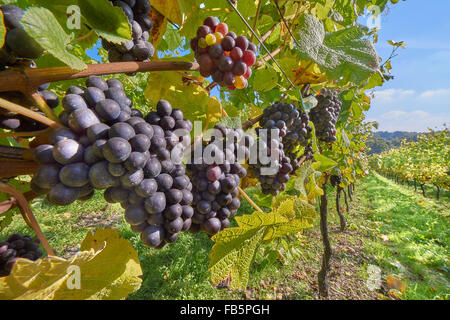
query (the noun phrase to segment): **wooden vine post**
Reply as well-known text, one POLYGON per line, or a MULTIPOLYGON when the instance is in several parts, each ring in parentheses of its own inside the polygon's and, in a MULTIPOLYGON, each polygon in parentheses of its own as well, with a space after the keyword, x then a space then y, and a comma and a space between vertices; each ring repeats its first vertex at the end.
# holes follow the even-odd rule
POLYGON ((323 185, 323 189, 324 193, 320 199, 320 228, 323 246, 323 252, 321 268, 318 274, 318 279, 319 295, 324 298, 328 297, 328 291, 329 287, 328 278, 328 273, 330 269, 330 264, 332 253, 332 249, 328 231, 328 203, 327 190, 326 188, 328 177, 326 177, 326 181, 323 185))

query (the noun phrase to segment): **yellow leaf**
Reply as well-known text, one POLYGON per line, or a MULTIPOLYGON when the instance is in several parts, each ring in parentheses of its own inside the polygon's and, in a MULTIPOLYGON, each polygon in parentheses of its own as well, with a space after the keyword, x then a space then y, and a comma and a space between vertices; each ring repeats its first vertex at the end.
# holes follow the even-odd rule
POLYGON ((217 122, 222 118, 223 114, 222 106, 220 101, 215 97, 213 97, 207 100, 207 119, 209 120, 210 124, 213 124, 217 122))
POLYGON ((183 15, 180 8, 179 1, 177 0, 152 0, 151 3, 153 8, 160 12, 162 14, 166 17, 172 22, 176 24, 181 25, 183 24, 183 15))
POLYGON ((219 100, 215 97, 210 97, 208 93, 202 86, 189 82, 183 82, 181 74, 173 71, 167 71, 165 72, 154 72, 149 75, 147 86, 144 92, 145 97, 149 100, 150 104, 156 105, 159 100, 164 99, 170 102, 174 108, 177 108, 183 111, 185 118, 189 119, 193 122, 199 120, 205 124, 208 116, 212 125, 222 117, 222 106, 219 100))
POLYGON ((262 114, 263 112, 263 110, 262 109, 258 107, 253 104, 249 104, 247 107, 247 114, 248 118, 255 118, 262 114))
MULTIPOLYGON (((257 249, 263 240, 267 241, 276 238, 281 237, 289 233, 295 233, 310 226, 307 220, 303 219, 296 219, 290 220, 283 216, 274 212, 270 213, 254 212, 253 214, 241 216, 236 218, 239 227, 226 229, 211 238, 215 243, 210 254, 210 261, 209 270, 211 274, 211 280, 215 285, 231 276, 230 289, 242 289, 246 287, 248 281, 250 265, 253 260, 257 249)), ((279 209, 289 206, 289 200, 280 205, 279 209)))
POLYGON ((150 31, 152 43, 155 49, 156 48, 157 48, 159 44, 167 29, 168 19, 157 11, 155 10, 151 10, 149 14, 150 18, 151 18, 153 23, 153 27, 151 31, 150 31))
POLYGON ((403 281, 395 277, 396 276, 389 275, 388 277, 387 275, 386 281, 387 285, 391 288, 399 291, 402 293, 404 293, 408 287, 405 281, 403 281))
POLYGON ((81 247, 83 251, 68 260, 57 257, 48 257, 34 262, 24 259, 18 259, 10 276, 0 279, 0 299, 13 300, 112 300, 123 299, 140 287, 142 281, 139 277, 142 273, 137 254, 128 241, 119 237, 119 231, 99 229, 96 233, 88 233, 81 247))

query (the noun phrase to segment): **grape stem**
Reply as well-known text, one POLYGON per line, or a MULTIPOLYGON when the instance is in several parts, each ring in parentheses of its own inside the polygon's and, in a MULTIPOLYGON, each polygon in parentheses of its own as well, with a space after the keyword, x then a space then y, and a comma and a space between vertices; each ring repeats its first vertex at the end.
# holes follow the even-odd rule
POLYGON ((42 123, 50 127, 57 128, 62 126, 58 123, 40 114, 29 109, 16 104, 2 98, 0 98, 0 107, 8 110, 15 113, 23 115, 29 118, 42 123))
MULTIPOLYGON (((253 25, 253 29, 256 29, 259 18, 262 2, 262 0, 258 0, 257 12, 255 18, 254 24, 253 25)), ((250 42, 253 42, 254 35, 252 33, 250 40, 250 42)))
POLYGON ((30 96, 41 111, 50 119, 58 123, 60 123, 59 119, 56 116, 53 111, 48 105, 43 98, 38 92, 35 91, 33 92, 28 93, 28 96, 30 96))
POLYGON ((31 175, 39 168, 40 164, 32 161, 14 161, 8 160, 10 161, 0 161, 0 179, 10 178, 22 175, 31 175))
POLYGON ((250 204, 253 208, 260 212, 264 213, 264 212, 250 197, 246 194, 244 190, 243 190, 239 187, 238 186, 239 192, 250 204))
MULTIPOLYGON (((17 199, 13 197, 0 203, 0 215, 2 215, 14 208, 18 205, 17 199)), ((28 191, 23 194, 26 199, 28 202, 34 199, 39 196, 39 195, 35 193, 32 191, 28 191)), ((28 224, 30 222, 29 221, 24 214, 23 216, 26 222, 30 227, 32 226, 28 224)))
POLYGON ((67 66, 63 67, 41 68, 27 68, 23 70, 17 70, 9 69, 0 73, 0 92, 15 91, 21 90, 25 92, 30 90, 34 90, 40 85, 50 82, 54 82, 84 78, 91 76, 96 76, 125 73, 160 71, 175 71, 179 70, 190 71, 195 71, 199 70, 199 64, 195 62, 167 61, 157 61, 153 62, 126 62, 99 64, 88 64, 86 69, 81 71, 75 70, 67 66))
POLYGON ((21 211, 25 217, 24 218, 26 222, 34 231, 44 247, 50 257, 55 255, 49 244, 38 223, 31 209, 27 200, 24 195, 17 190, 11 186, 0 181, 0 190, 4 192, 12 195, 17 200, 19 207, 21 211))
POLYGON ((0 138, 11 137, 15 138, 22 137, 34 137, 47 134, 48 133, 53 130, 52 128, 48 128, 43 130, 38 131, 22 132, 12 132, 2 133, 0 134, 0 138))
POLYGON ((258 122, 262 119, 263 115, 262 114, 257 117, 252 119, 250 119, 243 124, 242 128, 243 130, 247 130, 252 127, 258 122))
POLYGON ((212 82, 206 89, 206 90, 208 93, 209 95, 211 91, 211 90, 217 86, 219 84, 216 82, 212 82))

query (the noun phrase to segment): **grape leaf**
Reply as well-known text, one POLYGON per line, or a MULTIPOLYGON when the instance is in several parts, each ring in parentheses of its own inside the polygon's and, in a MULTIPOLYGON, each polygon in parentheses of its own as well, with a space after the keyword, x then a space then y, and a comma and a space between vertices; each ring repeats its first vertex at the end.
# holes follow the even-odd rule
POLYGON ((166 17, 168 18, 168 20, 178 25, 182 25, 183 23, 183 15, 180 6, 180 1, 178 0, 152 0, 151 3, 153 8, 155 9, 166 17))
POLYGON ((114 6, 109 0, 98 0, 94 1, 86 0, 78 0, 82 15, 86 20, 88 25, 101 37, 113 43, 122 43, 131 39, 131 27, 123 10, 119 7, 114 6))
POLYGON ((182 110, 186 118, 192 121, 202 121, 204 126, 208 117, 210 121, 211 126, 222 117, 222 106, 219 100, 214 97, 209 97, 208 93, 203 87, 193 83, 183 81, 181 74, 171 71, 157 73, 151 73, 148 79, 148 83, 144 94, 152 105, 156 105, 159 100, 164 99, 172 103, 174 107, 182 110))
POLYGON ((266 68, 264 69, 258 70, 254 73, 253 86, 253 90, 258 91, 269 91, 275 87, 279 81, 278 75, 276 71, 274 69, 270 68, 266 68))
MULTIPOLYGON (((269 213, 257 212, 252 213, 254 214, 237 217, 236 220, 238 227, 226 229, 213 237, 212 239, 215 243, 210 254, 210 261, 209 270, 211 274, 211 281, 215 284, 231 276, 230 289, 242 289, 246 287, 248 282, 250 266, 254 258, 257 249, 263 241, 269 241, 287 234, 298 232, 311 226, 306 219, 290 219, 276 212, 269 213)), ((292 208, 293 200, 289 199, 286 203, 282 203, 278 209, 282 213, 288 208, 292 208)))
POLYGON ((78 70, 82 70, 86 68, 86 64, 80 59, 74 55, 67 51, 67 46, 70 41, 70 36, 66 34, 52 13, 49 9, 32 7, 25 12, 21 22, 26 32, 45 49, 56 58, 72 68, 78 70))
POLYGON ((24 259, 19 259, 16 263, 10 276, 0 279, 0 298, 11 300, 112 300, 123 299, 140 287, 142 281, 140 277, 142 273, 137 254, 128 241, 119 237, 119 231, 107 229, 100 229, 93 233, 89 232, 81 246, 81 251, 69 260, 56 257, 48 257, 34 262, 24 259), (77 283, 73 280, 79 275, 79 288, 70 288, 69 284, 77 283))
POLYGON ((4 21, 3 12, 0 11, 0 48, 2 48, 5 42, 6 32, 7 32, 6 29, 4 25, 4 21))
POLYGON ((379 70, 379 58, 371 41, 367 39, 363 39, 364 33, 360 27, 352 27, 338 31, 329 33, 325 32, 323 24, 316 18, 312 15, 306 14, 299 18, 299 29, 297 32, 297 37, 299 44, 298 49, 303 59, 313 59, 330 78, 335 79, 339 79, 342 77, 347 80, 357 83, 363 82, 373 74, 379 70))
POLYGON ((305 187, 305 180, 315 172, 315 171, 312 167, 312 161, 306 161, 308 162, 304 162, 298 171, 298 177, 295 182, 295 189, 299 191, 300 191, 301 195, 305 198, 307 197, 307 191, 305 187))

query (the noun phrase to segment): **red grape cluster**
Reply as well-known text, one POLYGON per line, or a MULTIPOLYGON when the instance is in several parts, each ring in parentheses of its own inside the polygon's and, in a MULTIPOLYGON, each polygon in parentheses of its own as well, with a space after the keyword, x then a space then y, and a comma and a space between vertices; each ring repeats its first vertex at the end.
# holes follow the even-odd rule
POLYGON ((248 85, 248 79, 252 76, 252 71, 251 67, 255 64, 256 60, 257 47, 244 36, 238 36, 233 32, 228 30, 228 26, 224 23, 220 23, 216 17, 207 17, 202 26, 197 29, 197 36, 191 40, 191 47, 194 51, 197 60, 200 65, 200 72, 202 76, 207 77, 212 76, 213 81, 218 82, 222 87, 227 87, 231 90, 238 89, 245 89, 248 85))

